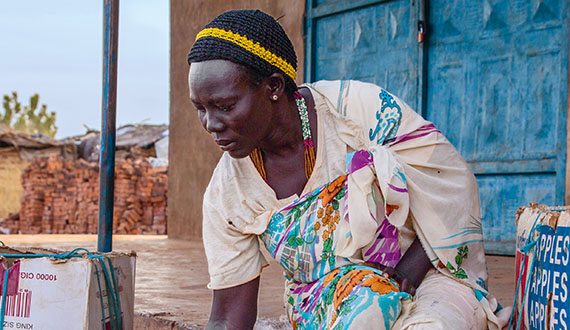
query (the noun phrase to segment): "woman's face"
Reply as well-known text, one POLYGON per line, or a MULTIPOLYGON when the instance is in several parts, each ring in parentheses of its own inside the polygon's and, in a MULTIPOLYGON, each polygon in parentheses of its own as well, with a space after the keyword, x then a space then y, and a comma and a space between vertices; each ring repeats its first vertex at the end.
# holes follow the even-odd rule
POLYGON ((189 74, 190 98, 196 109, 203 127, 213 138, 223 151, 227 151, 233 158, 242 158, 247 156, 255 149, 270 130, 270 113, 271 101, 263 82, 259 86, 255 86, 242 67, 232 62, 224 60, 212 60, 203 62, 191 63, 189 74))

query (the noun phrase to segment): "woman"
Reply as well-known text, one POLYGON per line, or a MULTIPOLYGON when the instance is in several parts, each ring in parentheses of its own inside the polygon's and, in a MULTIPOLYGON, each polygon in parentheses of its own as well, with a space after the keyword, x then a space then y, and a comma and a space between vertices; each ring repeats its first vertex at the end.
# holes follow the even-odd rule
POLYGON ((486 274, 476 182, 466 163, 437 129, 414 112, 403 102, 378 86, 354 81, 319 82, 299 88, 295 85, 296 57, 292 44, 278 23, 260 10, 228 11, 215 18, 200 32, 188 56, 190 96, 203 126, 224 152, 204 196, 203 236, 214 297, 208 328, 249 329, 255 324, 260 272, 267 264, 260 251, 260 241, 284 269, 286 281, 285 303, 294 329, 500 329, 503 323, 494 313, 500 308, 485 286, 486 274))

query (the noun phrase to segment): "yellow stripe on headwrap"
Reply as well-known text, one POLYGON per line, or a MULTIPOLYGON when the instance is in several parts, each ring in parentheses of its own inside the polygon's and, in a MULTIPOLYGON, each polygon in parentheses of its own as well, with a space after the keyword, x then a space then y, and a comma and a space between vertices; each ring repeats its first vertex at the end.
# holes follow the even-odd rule
POLYGON ((295 80, 296 72, 292 65, 279 56, 266 49, 257 42, 252 41, 246 37, 236 33, 217 28, 206 28, 199 32, 195 40, 205 37, 213 37, 229 41, 260 57, 267 62, 283 71, 288 76, 295 80))

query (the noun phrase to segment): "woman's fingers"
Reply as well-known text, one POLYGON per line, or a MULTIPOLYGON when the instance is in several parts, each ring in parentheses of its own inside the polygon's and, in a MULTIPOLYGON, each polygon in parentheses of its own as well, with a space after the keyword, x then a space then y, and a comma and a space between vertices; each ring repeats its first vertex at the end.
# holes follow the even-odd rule
POLYGON ((396 268, 385 266, 383 270, 382 269, 384 277, 389 278, 395 279, 397 273, 395 269, 396 268))
POLYGON ((400 287, 400 291, 408 293, 413 296, 414 296, 416 292, 416 288, 402 273, 398 272, 395 268, 381 265, 384 269, 380 269, 383 271, 383 276, 388 279, 392 279, 398 283, 400 287))
POLYGON ((398 283, 400 287, 400 292, 404 292, 408 293, 414 297, 416 292, 416 287, 402 274, 392 267, 386 266, 379 263, 367 262, 363 262, 358 265, 374 268, 382 271, 382 276, 388 279, 392 279, 398 283))
POLYGON ((383 271, 387 267, 379 263, 369 262, 363 262, 358 265, 365 266, 377 269, 383 271))
POLYGON ((403 292, 409 293, 412 297, 415 296, 416 290, 415 286, 411 284, 409 280, 406 278, 405 278, 400 281, 398 281, 400 284, 400 291, 403 292))

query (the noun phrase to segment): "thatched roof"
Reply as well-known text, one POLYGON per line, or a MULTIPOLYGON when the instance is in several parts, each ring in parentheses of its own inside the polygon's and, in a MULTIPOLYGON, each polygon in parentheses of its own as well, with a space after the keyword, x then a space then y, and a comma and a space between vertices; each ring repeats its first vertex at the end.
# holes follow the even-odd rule
MULTIPOLYGON (((97 161, 99 156, 100 144, 100 133, 92 130, 83 135, 71 137, 60 140, 56 140, 40 134, 30 134, 18 132, 0 125, 0 148, 14 148, 22 154, 31 152, 37 154, 38 151, 50 149, 57 149, 69 156, 73 158, 80 158, 92 161, 97 161)), ((158 142, 168 137, 169 132, 168 125, 145 125, 139 124, 122 126, 116 130, 116 150, 128 153, 140 154, 140 150, 150 150, 158 142)))
POLYGON ((117 137, 116 144, 117 149, 136 147, 147 148, 168 135, 168 125, 127 125, 117 129, 116 133, 117 137))
POLYGON ((53 147, 60 146, 65 144, 41 134, 31 134, 15 131, 0 125, 0 147, 30 148, 35 149, 41 149, 53 147))
MULTIPOLYGON (((129 152, 144 149, 152 148, 155 143, 168 136, 169 132, 168 125, 153 125, 138 124, 134 125, 126 125, 121 127, 116 130, 116 151, 122 150, 129 152)), ((100 146, 100 132, 96 131, 91 131, 84 135, 72 137, 67 139, 75 142, 78 146, 79 157, 90 161, 97 161, 99 156, 100 146)))
MULTIPOLYGON (((168 135, 168 125, 153 125, 138 124, 134 125, 126 125, 116 129, 116 149, 129 149, 133 147, 145 148, 149 148, 155 143, 168 135)), ((69 138, 61 141, 71 140, 80 143, 87 140, 94 140, 98 145, 100 142, 100 131, 91 130, 86 134, 69 138)))

